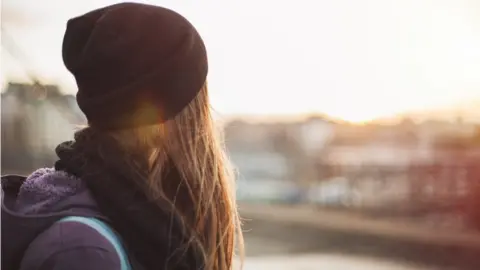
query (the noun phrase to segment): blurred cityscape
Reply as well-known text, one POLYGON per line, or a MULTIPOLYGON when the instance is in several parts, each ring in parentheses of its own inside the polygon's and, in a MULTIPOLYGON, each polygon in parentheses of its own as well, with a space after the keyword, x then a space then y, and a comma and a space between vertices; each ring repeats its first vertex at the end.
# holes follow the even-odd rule
POLYGON ((396 124, 371 123, 356 125, 320 117, 312 117, 301 122, 289 123, 251 123, 240 121, 229 122, 225 127, 227 144, 230 154, 240 173, 239 184, 239 199, 244 200, 266 200, 284 203, 307 204, 359 210, 375 215, 392 215, 432 222, 433 226, 447 226, 461 229, 480 229, 474 210, 468 208, 473 198, 478 197, 475 180, 480 172, 477 167, 480 156, 480 126, 458 120, 454 122, 428 121, 417 123, 409 119, 405 119, 396 124))
MULTIPOLYGON (((372 256, 392 256, 414 263, 461 267, 457 269, 480 269, 476 257, 479 253, 480 219, 480 186, 477 181, 480 170, 477 165, 480 160, 480 125, 458 119, 454 121, 416 121, 406 118, 396 123, 378 123, 352 124, 317 115, 297 122, 250 122, 246 120, 232 120, 224 125, 226 144, 231 158, 238 171, 237 194, 245 221, 248 254, 292 252, 309 253, 322 249, 327 253, 349 253, 372 256), (272 244, 270 249, 256 243, 250 234, 261 234, 283 244, 272 244), (378 235, 388 236, 389 243, 378 235)), ((26 174, 38 167, 51 166, 56 158, 53 150, 58 143, 71 139, 75 128, 87 123, 72 95, 64 95, 58 86, 10 82, 1 94, 1 174, 16 173, 26 174)))

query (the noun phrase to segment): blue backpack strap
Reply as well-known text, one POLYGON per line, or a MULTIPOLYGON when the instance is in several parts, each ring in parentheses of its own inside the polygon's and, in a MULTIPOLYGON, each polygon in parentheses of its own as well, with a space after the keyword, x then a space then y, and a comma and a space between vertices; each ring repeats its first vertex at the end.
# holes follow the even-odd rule
POLYGON ((94 229, 104 237, 112 244, 115 249, 120 260, 121 266, 121 270, 131 270, 132 268, 129 261, 127 254, 119 238, 115 232, 105 223, 95 218, 87 217, 73 216, 69 216, 61 219, 56 222, 76 222, 84 224, 94 229))

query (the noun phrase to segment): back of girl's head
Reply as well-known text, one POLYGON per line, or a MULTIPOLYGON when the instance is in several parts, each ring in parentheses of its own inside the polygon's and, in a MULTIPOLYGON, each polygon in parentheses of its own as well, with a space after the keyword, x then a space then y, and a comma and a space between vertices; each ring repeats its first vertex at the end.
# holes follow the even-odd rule
MULTIPOLYGON (((77 135, 88 134, 111 139, 123 152, 136 154, 134 159, 128 158, 122 162, 139 171, 137 163, 146 164, 142 188, 149 199, 160 204, 168 203, 182 222, 188 233, 189 243, 200 248, 206 264, 205 269, 220 270, 231 269, 235 240, 242 241, 234 195, 232 170, 223 150, 222 140, 214 126, 210 111, 206 78, 208 70, 206 48, 198 32, 184 17, 168 9, 144 4, 126 3, 102 8, 73 19, 68 22, 63 44, 63 58, 66 66, 75 77, 78 87, 77 102, 87 117, 90 127, 80 131, 77 135), (166 177, 165 171, 173 168, 179 176, 173 180, 166 177)), ((104 157, 114 159, 123 157, 104 157)))

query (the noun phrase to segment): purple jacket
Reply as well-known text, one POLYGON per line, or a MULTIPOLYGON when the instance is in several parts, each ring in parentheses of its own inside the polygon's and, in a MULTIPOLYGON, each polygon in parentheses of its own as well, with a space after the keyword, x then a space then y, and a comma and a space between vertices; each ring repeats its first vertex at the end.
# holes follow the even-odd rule
POLYGON ((1 178, 2 192, 1 229, 1 269, 8 270, 110 270, 120 269, 120 261, 113 245, 99 233, 92 228, 80 223, 54 223, 63 217, 70 216, 79 216, 94 217, 107 221, 100 213, 93 198, 82 181, 67 174, 53 169, 45 168, 36 171, 28 177, 16 176, 5 176, 1 178))

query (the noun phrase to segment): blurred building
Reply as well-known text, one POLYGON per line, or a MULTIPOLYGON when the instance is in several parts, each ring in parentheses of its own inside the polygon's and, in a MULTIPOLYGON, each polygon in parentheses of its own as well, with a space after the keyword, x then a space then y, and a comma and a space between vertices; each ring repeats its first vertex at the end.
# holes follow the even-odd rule
POLYGON ((393 126, 387 126, 373 125, 371 126, 339 126, 334 137, 329 146, 328 150, 323 157, 323 162, 344 167, 369 166, 389 166, 405 168, 414 163, 428 163, 432 161, 433 157, 433 144, 422 145, 419 139, 419 135, 414 127, 397 125, 393 126))
POLYGON ((284 200, 293 199, 302 193, 302 189, 307 189, 310 183, 317 180, 315 161, 321 154, 333 136, 333 123, 319 117, 314 117, 302 122, 290 123, 286 122, 268 123, 251 123, 243 121, 232 121, 225 126, 225 132, 226 144, 231 158, 239 173, 239 186, 240 198, 243 190, 251 190, 251 192, 269 199, 280 198, 284 200))
POLYGON ((15 83, 9 83, 1 98, 1 104, 2 120, 1 124, 2 136, 1 140, 2 150, 2 170, 6 173, 10 171, 14 172, 25 173, 39 166, 51 165, 55 158, 54 151, 55 146, 62 141, 71 139, 76 125, 85 124, 85 119, 77 107, 73 96, 63 95, 57 85, 46 85, 15 83))
POLYGON ((472 141, 478 129, 475 125, 469 123, 441 121, 420 123, 406 120, 398 124, 387 125, 371 124, 358 126, 348 125, 337 125, 334 137, 321 158, 321 166, 328 168, 334 172, 330 175, 318 177, 322 180, 310 190, 309 201, 321 204, 334 204, 354 208, 387 209, 391 213, 405 212, 414 213, 441 211, 454 211, 461 197, 465 195, 478 170, 472 170, 480 158, 479 144, 475 145, 472 141))
POLYGON ((242 177, 246 178, 250 181, 285 180, 287 166, 285 156, 275 150, 275 143, 273 138, 279 129, 276 125, 249 123, 242 121, 234 121, 229 123, 225 127, 225 139, 227 148, 230 156, 234 164, 238 169, 242 177))

